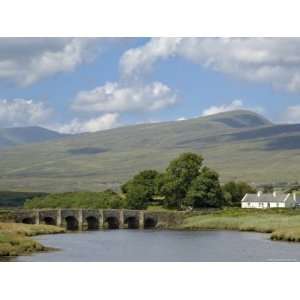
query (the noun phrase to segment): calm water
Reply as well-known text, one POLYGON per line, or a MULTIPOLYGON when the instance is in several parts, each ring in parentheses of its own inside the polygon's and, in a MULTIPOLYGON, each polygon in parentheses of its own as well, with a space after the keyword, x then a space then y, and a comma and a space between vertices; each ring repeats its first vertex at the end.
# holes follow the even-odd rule
POLYGON ((186 261, 198 261, 202 262, 209 261, 300 261, 300 243, 275 242, 268 239, 269 235, 256 233, 252 233, 228 231, 202 231, 198 232, 178 231, 171 231, 109 230, 107 231, 99 231, 41 236, 35 239, 39 241, 44 245, 61 249, 60 251, 45 253, 41 253, 30 256, 17 258, 17 261, 97 261, 171 261, 175 262, 186 261))

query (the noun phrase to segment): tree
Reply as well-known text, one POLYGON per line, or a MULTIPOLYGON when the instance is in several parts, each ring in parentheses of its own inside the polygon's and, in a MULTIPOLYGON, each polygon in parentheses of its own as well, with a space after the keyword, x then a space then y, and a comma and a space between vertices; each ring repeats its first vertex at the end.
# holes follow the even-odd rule
POLYGON ((240 181, 238 182, 231 181, 227 183, 222 187, 222 188, 224 195, 226 204, 230 206, 239 206, 241 205, 241 201, 245 194, 250 193, 256 193, 256 192, 255 188, 254 188, 245 182, 240 181))
POLYGON ((161 193, 164 197, 164 206, 168 208, 176 208, 180 210, 183 199, 185 198, 186 192, 181 186, 179 180, 174 179, 167 175, 165 175, 164 180, 164 182, 161 188, 161 193))
POLYGON ((203 160, 202 156, 192 153, 183 153, 177 158, 171 161, 168 167, 164 176, 164 182, 161 188, 161 192, 165 199, 165 206, 170 207, 181 209, 182 203, 186 196, 186 194, 193 180, 199 175, 203 160))
POLYGON ((155 170, 144 170, 139 173, 133 177, 134 178, 130 180, 121 186, 121 189, 124 194, 127 194, 129 189, 132 185, 142 185, 147 192, 148 197, 151 199, 156 194, 157 190, 157 179, 159 175, 159 173, 155 170))
POLYGON ((129 184, 127 188, 126 199, 127 197, 127 207, 130 209, 145 209, 147 206, 150 200, 150 196, 149 191, 145 185, 139 184, 129 184))
POLYGON ((158 173, 158 174, 155 179, 155 195, 161 195, 163 185, 165 184, 165 173, 158 173))
POLYGON ((263 188, 263 193, 272 193, 274 190, 274 186, 271 184, 267 184, 269 185, 264 185, 263 188))
POLYGON ((134 181, 130 180, 128 181, 121 186, 121 189, 122 193, 127 194, 130 184, 134 181))
POLYGON ((149 194, 153 195, 156 193, 157 187, 156 189, 157 182, 156 180, 159 175, 159 173, 155 170, 146 170, 142 171, 138 174, 134 176, 133 180, 132 180, 134 184, 140 184, 145 186, 149 193, 149 194))
POLYGON ((189 189, 185 200, 185 204, 189 206, 196 208, 213 208, 222 207, 224 200, 223 193, 219 181, 219 177, 218 173, 206 167, 204 167, 201 172, 193 181, 189 189))

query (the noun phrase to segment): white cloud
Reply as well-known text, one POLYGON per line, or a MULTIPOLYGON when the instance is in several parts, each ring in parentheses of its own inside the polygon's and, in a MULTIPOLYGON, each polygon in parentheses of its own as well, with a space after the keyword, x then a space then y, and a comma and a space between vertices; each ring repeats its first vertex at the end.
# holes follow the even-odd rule
POLYGON ((179 56, 208 68, 234 76, 238 78, 253 81, 270 83, 277 88, 283 88, 289 91, 300 91, 300 38, 153 38, 149 42, 142 46, 137 48, 128 50, 123 56, 120 61, 120 66, 123 76, 135 78, 150 70, 153 65, 159 60, 168 58, 174 56, 179 56))
POLYGON ((202 116, 206 116, 224 112, 232 111, 237 110, 243 110, 241 109, 254 111, 260 113, 261 113, 265 110, 261 107, 251 107, 244 105, 243 101, 239 99, 237 99, 228 104, 224 104, 219 106, 212 106, 204 110, 203 109, 202 116))
POLYGON ((19 99, 8 100, 4 99, 0 99, 0 126, 3 127, 29 126, 34 125, 40 125, 45 123, 51 115, 52 110, 48 108, 41 102, 34 102, 33 100, 19 99))
POLYGON ((181 121, 188 120, 184 117, 179 117, 181 118, 177 118, 176 121, 181 121))
POLYGON ((120 125, 119 120, 119 113, 109 113, 93 118, 83 120, 76 118, 67 123, 62 124, 54 122, 53 110, 49 108, 42 102, 34 102, 33 100, 19 99, 5 100, 7 99, 0 99, 0 127, 17 127, 36 126, 40 126, 61 132, 62 133, 71 133, 94 132, 108 129, 116 127, 120 125))
POLYGON ((113 83, 109 82, 92 90, 79 92, 75 99, 72 108, 77 111, 94 112, 121 112, 144 111, 155 111, 172 105, 176 103, 178 99, 177 95, 167 86, 160 82, 155 82, 145 85, 137 85, 129 86, 115 82, 113 83))
POLYGON ((20 85, 25 86, 29 85, 43 78, 56 73, 70 71, 74 70, 76 66, 85 62, 89 61, 100 47, 100 39, 90 38, 0 38, 0 79, 13 81, 20 85))
POLYGON ((206 116, 215 114, 225 112, 241 109, 243 109, 244 108, 243 103, 241 100, 235 100, 231 102, 233 103, 216 106, 212 106, 204 110, 203 109, 202 116, 206 116))
POLYGON ((141 71, 143 72, 151 70, 152 65, 159 59, 164 59, 176 54, 177 48, 182 39, 180 38, 153 38, 147 43, 143 46, 136 48, 127 50, 121 58, 120 63, 121 72, 123 76, 128 77, 133 77, 141 71))
POLYGON ((54 127, 57 130, 62 133, 71 133, 71 134, 87 132, 95 132, 97 131, 110 129, 116 127, 120 125, 118 121, 119 115, 120 114, 114 113, 108 113, 99 117, 86 120, 73 119, 70 123, 61 125, 58 125, 54 127))

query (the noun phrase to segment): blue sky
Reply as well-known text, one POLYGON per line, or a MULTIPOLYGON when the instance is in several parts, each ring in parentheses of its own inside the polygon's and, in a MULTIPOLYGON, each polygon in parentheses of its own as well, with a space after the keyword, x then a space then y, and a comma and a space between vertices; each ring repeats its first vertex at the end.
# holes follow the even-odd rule
POLYGON ((249 109, 259 112, 275 122, 300 122, 300 39, 296 38, 242 39, 202 38, 141 38, 121 39, 49 38, 39 39, 11 38, 0 38, 0 126, 5 127, 38 125, 60 131, 73 133, 102 130, 129 124, 184 119, 236 109, 249 109))

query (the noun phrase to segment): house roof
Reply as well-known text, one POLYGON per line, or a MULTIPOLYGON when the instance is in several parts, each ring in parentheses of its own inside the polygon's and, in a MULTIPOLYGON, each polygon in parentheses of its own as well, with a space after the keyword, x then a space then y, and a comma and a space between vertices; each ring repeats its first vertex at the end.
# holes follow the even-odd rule
POLYGON ((242 202, 276 202, 276 203, 280 202, 284 202, 289 198, 291 194, 283 194, 279 193, 275 195, 271 194, 262 194, 259 196, 256 194, 246 194, 244 198, 243 197, 242 202))

